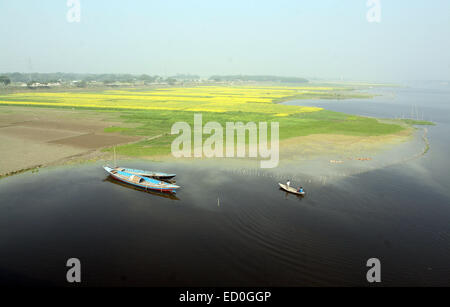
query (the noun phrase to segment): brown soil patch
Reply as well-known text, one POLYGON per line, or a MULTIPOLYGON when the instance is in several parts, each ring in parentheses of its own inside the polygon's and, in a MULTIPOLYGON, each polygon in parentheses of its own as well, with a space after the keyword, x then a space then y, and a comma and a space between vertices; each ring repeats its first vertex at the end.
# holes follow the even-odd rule
POLYGON ((71 121, 70 120, 66 121, 59 121, 37 120, 29 121, 20 124, 23 126, 34 128, 50 129, 63 130, 70 131, 83 132, 87 133, 97 131, 105 128, 111 126, 111 123, 102 121, 83 120, 71 121))
POLYGON ((85 150, 68 146, 51 145, 44 142, 38 142, 30 140, 4 136, 0 136, 0 175, 2 175, 20 170, 32 168, 42 165, 50 164, 50 163, 85 152, 85 150))
POLYGON ((0 135, 3 136, 14 137, 20 139, 26 139, 35 141, 40 142, 46 142, 63 138, 72 137, 80 134, 81 133, 72 132, 64 130, 48 129, 36 128, 20 126, 7 126, 9 127, 0 128, 0 135))
POLYGON ((77 136, 51 141, 52 144, 56 144, 72 146, 81 148, 96 149, 104 147, 113 146, 113 145, 127 143, 139 140, 141 138, 137 137, 126 136, 107 134, 87 134, 83 135, 77 136))
POLYGON ((83 159, 86 155, 91 159, 102 155, 99 148, 132 142, 140 139, 139 137, 125 136, 114 134, 104 133, 104 128, 118 125, 118 113, 106 113, 84 110, 65 110, 46 108, 38 108, 18 106, 0 106, 0 176, 10 173, 39 166, 59 164, 72 159, 83 159))

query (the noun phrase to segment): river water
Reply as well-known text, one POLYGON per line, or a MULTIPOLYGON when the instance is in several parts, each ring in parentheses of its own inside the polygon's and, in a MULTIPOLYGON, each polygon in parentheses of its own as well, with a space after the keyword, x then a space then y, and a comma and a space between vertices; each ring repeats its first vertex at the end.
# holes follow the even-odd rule
POLYGON ((448 161, 450 124, 450 87, 443 85, 430 87, 416 86, 373 90, 383 95, 370 100, 316 101, 293 101, 288 104, 316 105, 348 113, 390 118, 412 116, 436 121, 437 125, 429 128, 430 151, 420 158, 328 182, 311 181, 307 186, 307 197, 301 198, 284 193, 277 188, 278 176, 253 174, 247 171, 225 171, 210 164, 151 163, 143 161, 126 161, 126 166, 177 172, 177 183, 182 187, 175 198, 139 191, 110 180, 99 163, 43 169, 36 173, 27 173, 0 180, 0 284, 41 285, 66 285, 66 260, 73 257, 80 259, 82 267, 82 284, 88 286, 334 286, 369 285, 366 279, 366 261, 370 258, 380 258, 382 282, 384 286, 427 285, 450 286, 450 165, 448 161))

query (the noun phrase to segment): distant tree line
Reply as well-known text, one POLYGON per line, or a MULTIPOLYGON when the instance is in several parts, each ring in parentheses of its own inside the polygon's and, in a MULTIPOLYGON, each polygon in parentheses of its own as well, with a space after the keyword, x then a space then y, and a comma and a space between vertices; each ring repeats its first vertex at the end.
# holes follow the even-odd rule
POLYGON ((214 75, 209 78, 210 80, 218 82, 223 81, 229 82, 232 81, 244 81, 267 82, 272 82, 293 83, 305 83, 309 81, 305 78, 293 77, 286 77, 266 75, 227 75, 223 76, 219 75, 214 75))
POLYGON ((66 73, 23 73, 16 72, 12 73, 8 73, 2 74, 10 78, 11 82, 22 82, 26 83, 32 81, 43 83, 51 83, 60 81, 65 82, 75 81, 79 80, 92 81, 97 81, 101 82, 110 80, 123 82, 128 81, 136 80, 138 77, 130 74, 88 74, 66 73))
POLYGON ((199 78, 201 77, 197 75, 185 74, 177 74, 177 75, 169 77, 170 78, 180 81, 193 81, 201 79, 199 78))
MULTIPOLYGON (((176 84, 178 82, 184 82, 197 81, 201 79, 199 75, 183 74, 179 74, 165 78, 157 75, 152 75, 143 74, 139 75, 129 74, 90 74, 68 73, 25 73, 13 72, 0 75, 0 84, 7 85, 13 82, 21 82, 29 85, 37 83, 44 85, 51 83, 65 83, 77 81, 77 87, 86 87, 88 83, 98 82, 107 85, 112 85, 116 83, 135 83, 140 82, 145 84, 160 83, 176 84)), ((304 83, 309 81, 307 79, 296 77, 285 77, 265 75, 214 75, 209 78, 210 81, 223 82, 243 81, 266 82, 297 83, 304 83)))
POLYGON ((81 81, 82 86, 86 82, 101 82, 105 84, 111 84, 117 82, 132 83, 138 81, 142 81, 146 83, 159 82, 165 82, 171 78, 164 78, 156 75, 152 76, 144 74, 140 75, 126 74, 90 74, 68 73, 24 73, 14 72, 12 73, 5 73, 1 76, 0 83, 7 79, 11 82, 36 83, 37 82, 43 84, 61 82, 81 81))

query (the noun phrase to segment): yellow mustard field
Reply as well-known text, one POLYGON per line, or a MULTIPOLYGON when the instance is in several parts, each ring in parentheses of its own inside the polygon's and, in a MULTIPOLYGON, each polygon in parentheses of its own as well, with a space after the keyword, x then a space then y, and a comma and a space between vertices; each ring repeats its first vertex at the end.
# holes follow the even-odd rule
POLYGON ((326 91, 332 90, 332 88, 322 87, 285 87, 281 86, 261 87, 237 87, 215 86, 201 86, 188 88, 163 88, 143 91, 131 90, 110 90, 98 93, 90 92, 26 92, 0 95, 0 104, 34 105, 45 106, 80 107, 115 109, 150 110, 174 110, 198 112, 234 112, 239 111, 243 112, 272 114, 278 116, 288 116, 295 113, 314 112, 322 108, 312 107, 292 106, 282 105, 274 103, 303 93, 326 91))

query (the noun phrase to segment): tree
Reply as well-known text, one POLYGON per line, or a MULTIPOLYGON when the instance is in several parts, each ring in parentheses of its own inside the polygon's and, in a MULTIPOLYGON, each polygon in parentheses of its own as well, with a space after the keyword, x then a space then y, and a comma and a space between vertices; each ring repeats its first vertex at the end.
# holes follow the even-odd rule
POLYGON ((170 77, 166 79, 166 82, 170 85, 174 85, 175 84, 177 80, 173 78, 170 77))
POLYGON ((30 88, 34 88, 33 85, 34 84, 39 82, 33 80, 32 81, 28 81, 27 83, 27 87, 30 88))
POLYGON ((138 79, 142 81, 151 81, 153 78, 150 76, 146 74, 143 74, 139 76, 138 79))
POLYGON ((112 79, 105 79, 103 82, 105 85, 112 84, 116 82, 116 80, 112 79))
POLYGON ((142 81, 146 84, 152 83, 156 81, 158 77, 156 76, 150 76, 146 74, 143 74, 138 77, 138 80, 142 81))
POLYGON ((79 88, 86 88, 87 86, 87 81, 83 80, 78 82, 77 81, 76 86, 79 88))
POLYGON ((11 80, 6 76, 0 76, 0 83, 2 83, 6 86, 10 84, 11 82, 11 80))

